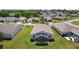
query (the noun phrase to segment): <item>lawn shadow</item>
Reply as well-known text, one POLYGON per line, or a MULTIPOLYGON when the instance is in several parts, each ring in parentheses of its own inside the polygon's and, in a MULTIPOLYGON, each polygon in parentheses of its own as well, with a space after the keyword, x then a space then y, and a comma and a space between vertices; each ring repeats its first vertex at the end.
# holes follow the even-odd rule
POLYGON ((47 46, 49 44, 47 43, 37 43, 34 45, 41 46, 47 46))
POLYGON ((4 41, 2 40, 4 39, 0 39, 0 42, 4 41))
POLYGON ((3 47, 2 43, 0 46, 0 49, 4 48, 3 47))

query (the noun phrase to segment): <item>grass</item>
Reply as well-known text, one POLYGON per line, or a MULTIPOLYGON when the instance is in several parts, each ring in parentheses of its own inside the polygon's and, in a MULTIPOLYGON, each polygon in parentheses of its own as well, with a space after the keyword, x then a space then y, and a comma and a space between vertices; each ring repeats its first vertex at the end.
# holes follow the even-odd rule
POLYGON ((53 19, 52 22, 55 23, 59 23, 67 21, 68 20, 63 20, 53 19))
POLYGON ((27 27, 27 26, 22 29, 24 30, 22 30, 10 41, 3 41, 0 43, 4 45, 4 48, 29 48, 30 43, 29 45, 30 40, 29 42, 30 36, 30 34, 32 27, 27 27))
POLYGON ((78 26, 79 26, 79 21, 75 21, 73 22, 71 23, 78 26))
POLYGON ((41 24, 41 22, 40 21, 36 22, 34 21, 31 23, 36 24, 41 24))
MULTIPOLYGON (((52 22, 55 23, 59 23, 64 22, 69 20, 63 20, 53 19, 52 22)), ((78 18, 79 18, 79 16, 73 16, 75 17, 71 16, 67 16, 68 19, 70 20, 74 20, 78 18)))
POLYGON ((79 16, 67 16, 68 19, 73 20, 79 18, 79 16))
POLYGON ((20 49, 18 48, 23 49, 23 48, 26 49, 24 48, 31 49, 50 49, 48 48, 52 49, 53 47, 53 49, 58 48, 79 48, 79 43, 76 43, 68 41, 62 37, 54 30, 53 29, 54 35, 55 36, 53 36, 55 41, 54 42, 50 42, 47 46, 39 46, 35 45, 35 43, 34 42, 30 42, 30 33, 33 27, 27 27, 27 26, 23 28, 24 29, 20 31, 13 39, 9 41, 7 40, 8 41, 5 40, 0 42, 0 43, 4 45, 4 48, 16 49, 20 49))

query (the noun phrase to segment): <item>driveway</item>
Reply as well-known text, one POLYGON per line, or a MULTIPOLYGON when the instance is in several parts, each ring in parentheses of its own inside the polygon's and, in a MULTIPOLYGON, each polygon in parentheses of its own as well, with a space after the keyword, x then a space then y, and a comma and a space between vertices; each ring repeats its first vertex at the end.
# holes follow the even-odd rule
POLYGON ((71 23, 71 22, 78 21, 79 21, 79 19, 74 19, 76 20, 70 20, 62 23, 70 24, 69 25, 74 28, 79 30, 79 26, 77 26, 71 23))
POLYGON ((76 20, 70 20, 62 23, 67 23, 68 24, 75 21, 79 21, 79 19, 74 19, 76 20))

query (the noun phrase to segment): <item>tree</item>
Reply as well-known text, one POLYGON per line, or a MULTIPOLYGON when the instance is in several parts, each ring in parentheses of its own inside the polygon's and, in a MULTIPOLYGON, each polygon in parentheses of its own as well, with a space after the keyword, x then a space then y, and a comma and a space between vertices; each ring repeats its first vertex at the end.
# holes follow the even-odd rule
POLYGON ((0 17, 8 17, 9 15, 9 13, 8 12, 0 11, 0 17))

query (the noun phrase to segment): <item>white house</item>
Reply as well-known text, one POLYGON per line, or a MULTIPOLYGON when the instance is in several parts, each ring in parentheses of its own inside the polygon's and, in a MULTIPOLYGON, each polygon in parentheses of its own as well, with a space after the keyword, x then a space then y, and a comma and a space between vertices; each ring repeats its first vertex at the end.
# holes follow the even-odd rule
POLYGON ((23 25, 11 24, 0 24, 0 38, 8 38, 6 39, 13 38, 23 27, 23 25))

